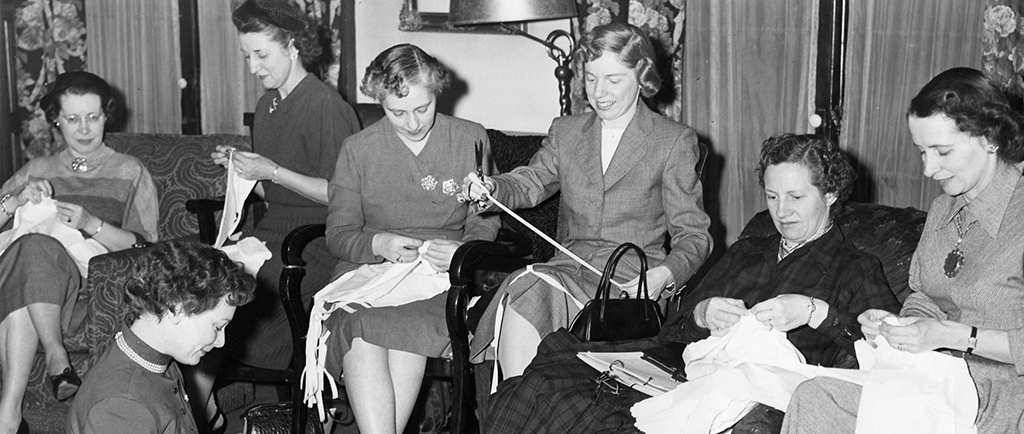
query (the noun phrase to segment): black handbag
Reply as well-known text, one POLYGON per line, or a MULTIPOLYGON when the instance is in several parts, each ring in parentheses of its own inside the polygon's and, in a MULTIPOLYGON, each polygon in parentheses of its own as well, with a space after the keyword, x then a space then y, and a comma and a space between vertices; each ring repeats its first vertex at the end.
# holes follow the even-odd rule
POLYGON ((660 308, 656 302, 650 299, 646 280, 647 266, 646 257, 642 249, 631 243, 624 243, 613 252, 606 265, 594 299, 586 303, 574 320, 569 331, 583 342, 597 342, 633 340, 657 336, 663 320, 660 308), (610 298, 611 280, 619 260, 628 249, 636 252, 640 261, 640 271, 637 298, 610 298))

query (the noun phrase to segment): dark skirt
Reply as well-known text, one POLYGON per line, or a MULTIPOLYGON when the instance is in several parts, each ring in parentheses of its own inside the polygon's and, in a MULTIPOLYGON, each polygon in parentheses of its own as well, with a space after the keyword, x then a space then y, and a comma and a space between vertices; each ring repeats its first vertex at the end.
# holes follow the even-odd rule
POLYGON ((428 357, 447 357, 450 353, 450 339, 445 318, 447 291, 430 298, 398 306, 368 308, 356 307, 355 312, 351 313, 341 310, 334 311, 324 324, 324 329, 332 334, 328 337, 325 368, 330 375, 336 378, 343 372, 343 358, 351 348, 352 341, 356 338, 360 338, 366 342, 384 348, 422 355, 428 357))
MULTIPOLYGON (((273 256, 263 264, 257 275, 257 287, 255 299, 247 305, 239 307, 229 328, 226 352, 247 365, 273 369, 282 369, 288 366, 292 355, 290 328, 280 297, 279 287, 283 265, 281 257, 281 248, 283 240, 291 230, 307 222, 311 219, 302 219, 286 222, 268 222, 266 217, 261 223, 261 229, 248 229, 243 232, 243 237, 254 236, 265 243, 273 256)), ((307 307, 316 293, 330 283, 332 271, 336 259, 327 247, 325 239, 321 237, 312 241, 304 250, 302 258, 306 262, 305 275, 301 282, 302 299, 307 307)))
POLYGON ((76 303, 82 283, 82 278, 76 263, 59 241, 47 235, 27 234, 14 241, 0 257, 0 319, 4 319, 13 312, 31 304, 40 303, 48 303, 61 306, 61 329, 66 334, 76 329, 81 325, 85 312, 84 306, 76 310, 76 303))

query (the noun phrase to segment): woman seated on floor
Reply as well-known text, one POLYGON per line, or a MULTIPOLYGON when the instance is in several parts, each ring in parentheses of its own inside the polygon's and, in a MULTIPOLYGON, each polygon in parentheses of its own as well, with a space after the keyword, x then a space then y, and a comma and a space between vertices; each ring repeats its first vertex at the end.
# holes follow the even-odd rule
POLYGON ((581 343, 564 329, 545 337, 535 359, 522 376, 504 381, 489 401, 482 430, 488 433, 530 433, 609 432, 636 430, 629 407, 648 396, 622 387, 619 394, 601 393, 594 385, 599 373, 576 357, 578 351, 638 351, 658 345, 669 345, 681 352, 684 345, 715 335, 724 335, 749 310, 757 320, 785 333, 810 364, 829 366, 855 366, 853 343, 862 336, 855 316, 867 308, 889 309, 900 306, 885 280, 879 260, 845 243, 845 236, 831 218, 849 195, 855 175, 848 160, 830 139, 812 135, 784 135, 766 140, 761 151, 758 173, 772 219, 779 234, 765 238, 750 238, 737 241, 692 292, 686 296, 680 310, 667 321, 657 338, 623 343, 581 343))
POLYGON ((125 285, 127 320, 115 337, 115 342, 89 371, 68 415, 66 432, 73 434, 160 433, 196 433, 197 429, 188 401, 182 390, 182 377, 178 367, 172 360, 188 365, 196 365, 207 352, 224 345, 224 329, 231 320, 236 308, 251 301, 256 283, 240 263, 233 262, 220 250, 194 242, 171 241, 157 244, 135 262, 125 285))
MULTIPOLYGON (((914 146, 921 152, 924 175, 939 182, 945 194, 934 199, 911 265, 910 286, 913 291, 901 310, 874 309, 863 312, 859 319, 866 335, 882 335, 893 348, 914 353, 946 349, 965 359, 978 393, 979 405, 976 426, 978 433, 1024 432, 1024 297, 1024 247, 1024 182, 1019 165, 1024 158, 1024 118, 998 86, 977 69, 955 67, 936 76, 912 99, 906 114, 914 146), (881 322, 888 317, 899 321, 899 327, 881 322)), ((783 431, 789 433, 855 433, 863 387, 833 378, 816 378, 803 383, 795 390, 787 410, 783 431)))

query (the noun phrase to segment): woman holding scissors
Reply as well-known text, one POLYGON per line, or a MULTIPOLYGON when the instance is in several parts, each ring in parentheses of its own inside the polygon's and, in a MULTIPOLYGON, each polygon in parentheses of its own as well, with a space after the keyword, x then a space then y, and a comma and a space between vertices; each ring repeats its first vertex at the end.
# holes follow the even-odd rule
MULTIPOLYGON (((409 263, 421 257, 435 270, 445 273, 458 246, 469 240, 493 240, 501 223, 496 215, 483 216, 456 198, 463 175, 471 170, 489 174, 489 141, 482 125, 436 113, 437 96, 450 84, 451 74, 442 64, 415 45, 403 44, 392 47, 379 54, 366 69, 360 91, 380 103, 387 117, 345 140, 329 189, 329 213, 326 232, 328 248, 340 259, 334 275, 338 276, 364 265, 384 262, 409 263)), ((445 292, 429 299, 392 307, 362 308, 351 314, 338 309, 323 325, 330 333, 325 368, 334 378, 344 372, 346 389, 361 433, 402 433, 413 409, 423 377, 427 357, 441 357, 451 353, 445 318, 445 292)))

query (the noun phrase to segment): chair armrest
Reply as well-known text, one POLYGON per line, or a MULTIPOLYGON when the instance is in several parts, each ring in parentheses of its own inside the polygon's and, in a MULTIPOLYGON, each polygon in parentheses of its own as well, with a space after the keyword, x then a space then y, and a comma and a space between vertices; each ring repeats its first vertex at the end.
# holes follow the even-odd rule
MULTIPOLYGON (((292 230, 283 240, 281 250, 281 258, 283 265, 279 285, 279 295, 287 317, 292 338, 293 349, 291 367, 297 367, 296 375, 301 373, 301 368, 305 363, 305 340, 309 322, 309 313, 307 303, 302 299, 301 282, 306 272, 305 267, 306 263, 302 258, 303 251, 308 244, 317 238, 325 236, 326 224, 312 224, 298 227, 292 230)), ((296 385, 299 378, 295 377, 296 385)))
POLYGON ((186 201, 185 207, 187 211, 196 215, 198 225, 200 233, 200 242, 210 245, 214 243, 218 228, 218 224, 215 217, 215 214, 222 211, 224 206, 224 197, 209 199, 194 199, 186 201))

